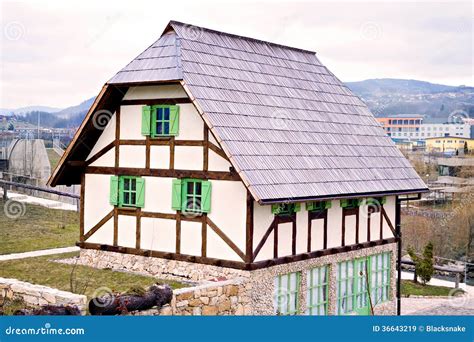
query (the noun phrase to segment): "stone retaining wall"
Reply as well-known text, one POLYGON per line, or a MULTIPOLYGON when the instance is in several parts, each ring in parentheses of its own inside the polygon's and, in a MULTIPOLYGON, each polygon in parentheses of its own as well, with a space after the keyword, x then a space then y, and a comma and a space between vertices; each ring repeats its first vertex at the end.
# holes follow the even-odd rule
POLYGON ((194 287, 179 289, 174 291, 171 303, 160 309, 153 308, 149 310, 129 313, 132 315, 232 315, 247 315, 251 313, 250 301, 248 283, 244 278, 236 278, 228 281, 212 282, 194 287))
POLYGON ((23 301, 27 307, 33 307, 47 305, 73 305, 78 307, 82 314, 85 314, 87 305, 87 299, 85 295, 80 295, 69 292, 63 291, 48 287, 20 281, 16 279, 0 278, 0 307, 4 302, 6 300, 14 300, 18 299, 23 301))

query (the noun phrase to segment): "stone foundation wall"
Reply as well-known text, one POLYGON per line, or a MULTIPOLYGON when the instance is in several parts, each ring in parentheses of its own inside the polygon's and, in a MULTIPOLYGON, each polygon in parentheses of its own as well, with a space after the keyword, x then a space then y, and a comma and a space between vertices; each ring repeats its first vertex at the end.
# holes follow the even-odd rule
POLYGON ((301 276, 300 286, 299 311, 302 315, 306 312, 307 270, 324 265, 329 266, 329 298, 328 315, 336 315, 336 274, 337 264, 342 261, 354 259, 385 252, 391 252, 391 290, 390 300, 383 303, 376 304, 374 310, 376 315, 396 315, 396 254, 397 244, 393 243, 344 253, 340 253, 266 268, 252 271, 246 271, 214 266, 118 253, 93 250, 81 250, 79 264, 95 267, 129 271, 153 276, 164 279, 193 282, 199 286, 175 291, 172 304, 164 308, 160 312, 156 310, 147 314, 196 315, 222 314, 243 315, 274 315, 274 278, 278 275, 294 272, 300 272, 301 276), (217 282, 209 282, 209 280, 220 280, 217 282))
POLYGON ((180 281, 199 282, 214 279, 220 280, 241 277, 249 277, 248 271, 244 271, 216 266, 201 264, 172 260, 112 252, 87 249, 81 249, 78 263, 84 265, 101 269, 108 268, 115 270, 129 271, 141 274, 155 276, 164 279, 180 281))
POLYGON ((6 300, 14 300, 18 299, 23 301, 27 307, 33 307, 47 305, 69 305, 78 307, 82 314, 85 314, 87 306, 87 299, 85 295, 80 295, 69 292, 63 291, 48 287, 20 281, 16 279, 0 278, 0 307, 4 302, 6 300))

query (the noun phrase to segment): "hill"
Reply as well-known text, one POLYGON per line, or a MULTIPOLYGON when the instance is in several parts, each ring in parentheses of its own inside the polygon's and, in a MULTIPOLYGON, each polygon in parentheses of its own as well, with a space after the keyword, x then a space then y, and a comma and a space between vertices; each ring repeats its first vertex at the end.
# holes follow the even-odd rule
POLYGON ((391 114, 423 114, 431 118, 448 118, 450 113, 456 110, 461 110, 465 111, 472 117, 474 117, 474 87, 458 86, 451 86, 416 80, 392 79, 370 79, 365 81, 355 82, 345 82, 369 107, 376 117, 391 114))

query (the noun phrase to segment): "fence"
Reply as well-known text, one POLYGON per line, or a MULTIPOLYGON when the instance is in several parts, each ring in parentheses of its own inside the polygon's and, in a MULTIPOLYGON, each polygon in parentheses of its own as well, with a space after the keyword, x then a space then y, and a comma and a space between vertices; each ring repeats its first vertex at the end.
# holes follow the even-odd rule
POLYGON ((10 181, 0 180, 0 187, 3 188, 3 199, 8 201, 8 191, 11 191, 13 187, 47 193, 73 199, 75 202, 77 210, 79 211, 79 204, 80 196, 73 193, 60 191, 27 184, 15 182, 10 181))

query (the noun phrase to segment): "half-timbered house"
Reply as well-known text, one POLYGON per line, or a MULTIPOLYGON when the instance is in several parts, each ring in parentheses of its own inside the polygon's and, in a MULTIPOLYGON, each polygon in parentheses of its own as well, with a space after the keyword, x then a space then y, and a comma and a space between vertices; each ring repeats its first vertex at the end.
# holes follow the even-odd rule
POLYGON ((80 237, 81 257, 112 260, 126 268, 132 260, 149 263, 143 269, 157 276, 182 277, 197 281, 219 278, 243 277, 248 280, 251 293, 246 314, 345 314, 396 313, 400 287, 397 281, 397 255, 400 251, 400 202, 406 198, 414 199, 426 190, 426 186, 359 98, 320 62, 315 52, 280 45, 171 21, 159 39, 110 79, 103 87, 49 181, 51 186, 81 184, 80 237))

